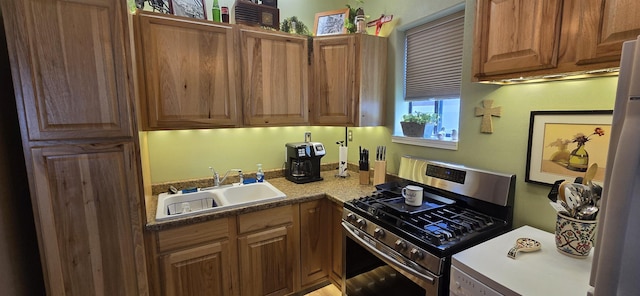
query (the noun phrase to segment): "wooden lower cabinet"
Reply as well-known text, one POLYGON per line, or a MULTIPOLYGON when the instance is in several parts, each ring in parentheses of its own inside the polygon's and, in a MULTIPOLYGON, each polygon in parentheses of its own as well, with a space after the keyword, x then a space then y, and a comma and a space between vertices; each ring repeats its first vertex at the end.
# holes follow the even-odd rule
POLYGON ((303 289, 312 286, 328 279, 330 266, 329 253, 330 242, 329 237, 329 225, 330 212, 328 206, 329 202, 325 199, 321 199, 300 204, 300 235, 301 285, 303 289))
POLYGON ((141 201, 134 144, 126 141, 40 147, 30 149, 33 174, 31 178, 34 185, 33 200, 39 234, 41 256, 48 294, 54 295, 147 295, 147 278, 143 239, 141 229, 142 221, 140 209, 141 201))
POLYGON ((339 287, 342 275, 342 232, 340 224, 342 205, 323 199, 288 205, 190 225, 172 228, 152 233, 153 240, 157 242, 155 250, 158 274, 156 278, 164 296, 179 295, 286 295, 298 293, 322 285, 330 280, 339 287))
POLYGON ((299 252, 298 243, 299 239, 297 205, 291 205, 250 213, 238 216, 238 249, 240 276, 240 287, 241 295, 286 295, 299 290, 299 252))
POLYGON ((205 245, 171 253, 162 257, 163 266, 165 274, 165 279, 166 295, 232 295, 231 282, 229 277, 230 271, 232 265, 228 240, 211 243, 205 245))
POLYGON ((241 295, 285 295, 294 292, 294 285, 296 274, 294 270, 296 262, 293 225, 286 225, 244 236, 238 238, 240 270, 241 295))
POLYGON ((330 233, 330 240, 331 244, 329 249, 331 254, 330 256, 331 268, 329 273, 331 282, 340 289, 342 284, 343 264, 343 240, 344 240, 341 222, 343 210, 342 204, 331 202, 330 211, 331 212, 329 224, 331 228, 330 233))
POLYGON ((236 254, 235 249, 235 217, 231 218, 223 218, 211 221, 168 229, 157 233, 159 266, 162 295, 168 296, 197 295, 238 295, 236 254))

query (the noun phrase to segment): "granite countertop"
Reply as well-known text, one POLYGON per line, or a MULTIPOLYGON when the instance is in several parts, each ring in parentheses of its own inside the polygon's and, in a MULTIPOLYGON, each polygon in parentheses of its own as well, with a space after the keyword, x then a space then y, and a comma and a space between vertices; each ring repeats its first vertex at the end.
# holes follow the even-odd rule
POLYGON ((178 226, 185 225, 246 213, 292 204, 319 199, 326 197, 333 201, 341 204, 345 201, 368 195, 377 189, 372 185, 360 185, 358 172, 349 171, 350 176, 346 178, 335 177, 335 170, 320 172, 324 180, 305 184, 297 184, 290 181, 283 177, 265 180, 287 195, 285 199, 276 201, 242 207, 216 212, 197 215, 159 222, 155 220, 157 201, 157 194, 147 198, 146 203, 147 223, 145 229, 155 231, 162 230, 178 226))

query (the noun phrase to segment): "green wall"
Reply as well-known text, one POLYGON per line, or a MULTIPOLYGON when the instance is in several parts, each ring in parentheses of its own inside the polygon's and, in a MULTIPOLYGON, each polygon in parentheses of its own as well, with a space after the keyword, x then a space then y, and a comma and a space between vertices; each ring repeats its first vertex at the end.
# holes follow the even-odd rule
MULTIPOLYGON (((530 110, 585 110, 612 109, 614 100, 617 77, 612 77, 519 85, 499 86, 471 83, 471 58, 474 0, 466 1, 465 51, 458 151, 454 151, 391 143, 391 136, 394 131, 393 123, 406 105, 402 100, 403 46, 403 34, 399 31, 433 19, 441 11, 454 9, 465 1, 433 0, 412 0, 396 1, 366 0, 363 6, 366 14, 376 19, 380 14, 394 14, 396 28, 389 37, 387 113, 388 127, 360 128, 348 128, 354 132, 354 141, 349 143, 349 162, 357 162, 358 145, 374 150, 376 145, 388 145, 388 172, 397 173, 399 157, 407 154, 431 159, 455 162, 483 169, 517 174, 515 216, 515 227, 527 224, 553 232, 556 215, 549 205, 546 196, 550 188, 524 182, 530 110), (474 116, 474 108, 486 99, 494 100, 494 106, 502 106, 502 116, 493 120, 494 134, 480 134, 480 118, 474 116)), ((344 139, 345 128, 335 127, 283 127, 279 128, 253 128, 186 131, 147 132, 152 183, 205 177, 209 176, 208 166, 212 165, 220 171, 236 167, 255 172, 255 164, 261 161, 267 169, 281 168, 284 158, 284 143, 303 140, 304 131, 312 130, 313 140, 325 143, 328 154, 323 159, 324 163, 337 162, 337 147, 335 141, 344 139)), ((289 0, 290 4, 280 0, 279 4, 281 11, 294 11, 309 26, 313 25, 313 15, 319 11, 342 8, 347 1, 299 1, 289 0), (317 2, 324 2, 324 7, 319 10, 314 6, 317 2)))

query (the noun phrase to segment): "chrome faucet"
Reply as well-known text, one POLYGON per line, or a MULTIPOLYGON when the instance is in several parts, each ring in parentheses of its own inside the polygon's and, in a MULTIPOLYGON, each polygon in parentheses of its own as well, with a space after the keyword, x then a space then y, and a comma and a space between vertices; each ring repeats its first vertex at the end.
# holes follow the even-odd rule
POLYGON ((226 172, 221 181, 220 179, 220 175, 214 168, 210 167, 209 168, 213 174, 214 183, 214 187, 218 187, 225 181, 228 176, 230 172, 238 172, 239 182, 240 185, 242 185, 244 180, 243 175, 243 173, 241 169, 231 169, 226 172))
POLYGON ((214 187, 219 187, 220 185, 220 181, 218 172, 212 167, 209 167, 213 175, 214 187))

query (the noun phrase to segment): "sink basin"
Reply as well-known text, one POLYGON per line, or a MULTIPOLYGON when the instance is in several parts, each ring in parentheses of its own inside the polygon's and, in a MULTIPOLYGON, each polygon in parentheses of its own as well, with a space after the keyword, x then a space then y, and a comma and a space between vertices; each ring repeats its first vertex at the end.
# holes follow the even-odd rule
POLYGON ((262 182, 260 183, 254 183, 238 186, 227 187, 219 190, 219 197, 223 205, 249 205, 264 202, 287 198, 286 195, 268 182, 262 182))
POLYGON ((286 195, 268 182, 262 182, 243 185, 235 184, 231 186, 209 188, 192 193, 178 194, 173 194, 163 193, 158 196, 158 202, 156 214, 156 221, 161 221, 199 214, 219 211, 232 208, 251 205, 259 203, 273 201, 286 198, 286 195))
POLYGON ((156 214, 156 220, 159 221, 187 216, 198 214, 205 212, 212 212, 222 210, 226 208, 218 195, 216 195, 214 191, 198 191, 198 192, 182 194, 173 194, 163 193, 158 196, 158 202, 156 214))

